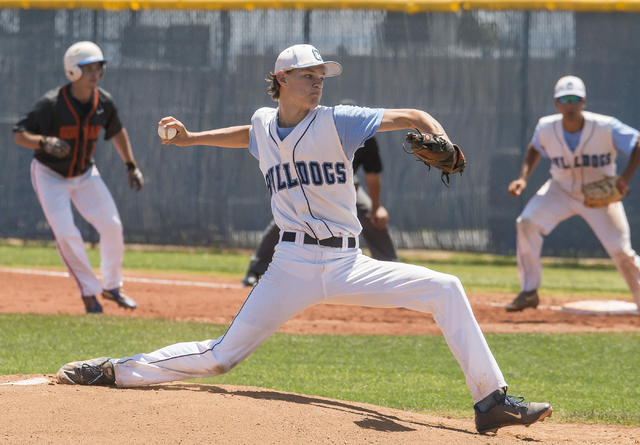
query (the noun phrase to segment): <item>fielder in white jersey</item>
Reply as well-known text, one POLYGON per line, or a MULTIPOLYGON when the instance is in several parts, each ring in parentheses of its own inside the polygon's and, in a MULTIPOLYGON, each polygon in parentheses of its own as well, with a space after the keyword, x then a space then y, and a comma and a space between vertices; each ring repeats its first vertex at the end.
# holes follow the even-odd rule
POLYGON ((560 113, 540 118, 531 141, 527 148, 518 179, 510 183, 508 190, 511 196, 520 196, 542 156, 551 159, 550 173, 551 177, 529 201, 517 219, 517 267, 522 291, 507 307, 507 311, 521 311, 526 308, 536 308, 539 303, 538 289, 542 278, 542 266, 540 258, 543 240, 560 222, 579 214, 589 225, 611 258, 628 285, 635 302, 640 306, 640 258, 631 247, 629 224, 621 201, 597 208, 589 208, 584 205, 583 185, 616 175, 616 160, 618 150, 631 155, 624 171, 618 180, 618 189, 625 190, 640 162, 640 147, 639 132, 612 117, 584 111, 586 100, 586 89, 582 80, 574 76, 566 76, 558 80, 554 92, 555 104, 560 113))
POLYGON ((247 148, 257 158, 271 197, 273 216, 281 232, 272 263, 252 291, 225 334, 217 339, 176 344, 151 352, 118 359, 102 358, 66 364, 58 373, 59 382, 71 384, 103 384, 131 387, 199 377, 211 377, 230 371, 253 352, 286 322, 304 310, 318 303, 357 305, 382 308, 401 307, 433 314, 464 373, 475 404, 476 428, 481 432, 494 431, 504 426, 519 424, 529 425, 550 415, 553 409, 549 403, 526 403, 506 395, 506 383, 478 325, 461 284, 458 278, 413 265, 373 260, 363 255, 357 241, 361 227, 357 217, 352 161, 356 149, 377 132, 417 128, 422 132, 446 134, 441 125, 426 112, 407 109, 375 109, 346 106, 326 107, 319 105, 325 78, 339 75, 343 69, 337 62, 324 62, 316 48, 310 45, 296 45, 281 52, 269 77, 269 92, 279 108, 261 108, 254 113, 251 124, 196 133, 187 131, 183 124, 171 117, 161 119, 160 125, 178 130, 178 136, 162 143, 182 146, 201 145, 235 148, 247 148))

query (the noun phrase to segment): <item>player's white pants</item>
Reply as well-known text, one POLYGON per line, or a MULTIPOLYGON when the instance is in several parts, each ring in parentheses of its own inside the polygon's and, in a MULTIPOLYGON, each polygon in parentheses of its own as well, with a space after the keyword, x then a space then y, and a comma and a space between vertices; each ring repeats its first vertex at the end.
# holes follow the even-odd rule
POLYGON ((31 165, 31 177, 33 186, 45 216, 53 232, 59 253, 70 275, 75 281, 82 297, 100 294, 103 289, 114 289, 122 286, 122 264, 124 251, 123 230, 117 207, 109 191, 95 166, 81 176, 73 178, 65 178, 34 159, 31 165), (82 217, 90 223, 100 234, 100 245, 102 285, 94 274, 88 259, 81 234, 75 224, 71 206, 72 202, 82 217))
POLYGON ((252 291, 225 334, 218 339, 175 344, 147 354, 140 354, 118 360, 115 365, 116 381, 119 387, 131 387, 198 377, 212 377, 229 371, 251 354, 283 324, 304 310, 318 303, 342 304, 384 308, 401 307, 432 314, 440 327, 449 346, 463 371, 475 403, 494 391, 507 385, 478 325, 461 284, 458 278, 413 265, 373 260, 363 255, 359 249, 338 249, 285 242, 280 242, 276 249, 274 260, 252 291))
POLYGON ((551 178, 538 191, 527 204, 517 220, 517 251, 518 273, 522 291, 536 290, 541 286, 542 266, 540 258, 544 235, 548 235, 559 223, 575 215, 580 215, 589 225, 611 258, 628 285, 635 302, 640 306, 640 258, 631 247, 630 230, 622 202, 613 203, 608 206, 600 208, 586 208, 582 202, 560 188, 551 178))

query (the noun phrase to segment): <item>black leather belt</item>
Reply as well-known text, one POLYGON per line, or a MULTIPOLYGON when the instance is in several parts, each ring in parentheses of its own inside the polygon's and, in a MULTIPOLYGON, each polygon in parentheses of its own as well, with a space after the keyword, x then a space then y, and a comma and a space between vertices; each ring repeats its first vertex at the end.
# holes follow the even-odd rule
MULTIPOLYGON (((343 238, 341 237, 333 237, 322 239, 317 239, 305 233, 304 236, 304 244, 311 244, 324 246, 329 247, 338 248, 342 248, 343 238)), ((295 242, 296 238, 296 232, 288 232, 284 231, 282 238, 282 241, 289 242, 295 242)), ((353 237, 348 237, 348 248, 356 248, 356 239, 353 237)))

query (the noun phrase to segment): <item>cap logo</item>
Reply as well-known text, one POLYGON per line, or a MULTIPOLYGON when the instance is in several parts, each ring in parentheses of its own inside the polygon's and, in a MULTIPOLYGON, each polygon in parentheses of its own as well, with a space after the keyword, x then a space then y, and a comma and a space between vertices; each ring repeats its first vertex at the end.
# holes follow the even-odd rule
POLYGON ((566 86, 566 89, 571 89, 573 88, 573 84, 570 82, 568 82, 566 86))
POLYGON ((312 53, 315 59, 319 61, 323 61, 323 60, 318 50, 313 48, 312 53))

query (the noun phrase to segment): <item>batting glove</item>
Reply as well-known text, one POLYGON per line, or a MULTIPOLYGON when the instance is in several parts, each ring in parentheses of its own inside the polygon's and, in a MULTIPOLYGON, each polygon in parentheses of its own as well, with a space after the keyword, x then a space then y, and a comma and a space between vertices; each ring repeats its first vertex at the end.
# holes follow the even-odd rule
POLYGON ((127 175, 130 188, 133 189, 135 188, 135 191, 138 192, 142 189, 144 183, 144 179, 143 175, 141 171, 137 166, 136 161, 126 163, 127 169, 127 175))

